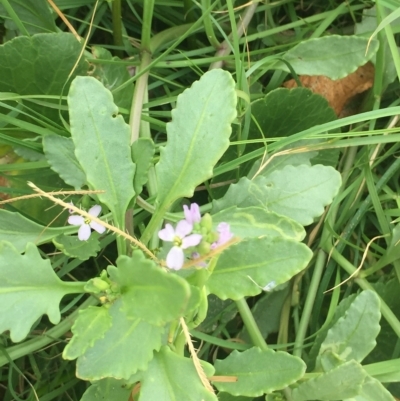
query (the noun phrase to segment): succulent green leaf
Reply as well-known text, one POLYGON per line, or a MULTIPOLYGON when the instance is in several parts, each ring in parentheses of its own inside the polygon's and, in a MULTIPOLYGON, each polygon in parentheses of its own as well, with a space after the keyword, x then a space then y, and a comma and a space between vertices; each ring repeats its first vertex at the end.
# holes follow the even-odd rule
POLYGON ((295 88, 291 89, 279 88, 270 92, 263 98, 254 102, 251 106, 251 112, 257 124, 253 121, 250 127, 250 133, 251 137, 260 138, 259 127, 263 134, 266 138, 288 136, 292 135, 317 125, 336 120, 336 115, 326 99, 306 88, 295 88))
POLYGON ((83 292, 83 288, 78 289, 76 283, 67 283, 60 280, 53 270, 49 260, 43 260, 36 246, 32 242, 28 244, 24 255, 20 254, 12 244, 2 241, 0 247, 0 333, 9 330, 12 341, 18 342, 24 339, 28 334, 35 321, 44 314, 48 315, 50 321, 54 324, 59 323, 61 317, 59 307, 60 302, 64 295, 70 293, 83 292))
POLYGON ((98 195, 99 200, 108 206, 119 223, 122 224, 127 206, 134 195, 133 182, 135 166, 131 158, 131 151, 129 143, 129 127, 118 113, 118 108, 113 102, 112 94, 97 79, 90 77, 78 77, 72 82, 68 98, 72 138, 75 145, 75 154, 86 175, 88 182, 93 189, 103 190, 106 192, 98 195))
POLYGON ((51 169, 57 173, 66 183, 78 190, 86 183, 86 177, 75 155, 74 150, 75 150, 74 145, 71 139, 57 135, 48 135, 43 138, 43 149, 47 160, 51 169))
POLYGON ((342 360, 347 361, 354 360, 360 362, 372 351, 376 344, 375 340, 380 330, 379 320, 381 316, 380 309, 380 303, 378 295, 373 290, 367 290, 360 293, 351 304, 349 308, 343 316, 329 329, 325 339, 321 346, 317 362, 323 364, 324 353, 329 351, 338 355, 342 360))
POLYGON ((309 166, 305 165, 293 166, 289 165, 280 170, 276 170, 265 176, 258 176, 252 180, 245 177, 241 178, 237 184, 232 184, 224 197, 213 203, 213 213, 223 210, 235 205, 239 207, 262 206, 268 210, 288 217, 303 225, 309 225, 324 212, 324 207, 330 204, 340 187, 341 183, 341 175, 332 167, 320 165, 309 166))
POLYGON ((380 381, 374 378, 367 376, 362 386, 361 393, 355 397, 349 398, 343 401, 393 401, 394 399, 390 392, 382 385, 380 381))
MULTIPOLYGON (((55 32, 57 30, 53 16, 50 10, 49 3, 45 0, 8 0, 9 5, 11 6, 17 17, 23 25, 27 32, 31 35, 41 33, 55 32)), ((19 27, 10 19, 5 19, 5 27, 9 30, 15 30, 19 27)), ((7 14, 4 6, 0 3, 0 13, 3 15, 7 14)), ((20 34, 24 34, 24 32, 20 32, 20 34)))
POLYGON ((214 385, 221 391, 227 392, 233 395, 253 396, 254 397, 277 390, 282 389, 297 381, 304 375, 306 367, 305 363, 299 358, 292 356, 285 352, 276 352, 272 350, 262 350, 256 347, 254 347, 241 353, 235 350, 224 360, 217 360, 215 363, 216 375, 229 376, 237 377, 237 382, 214 382, 214 385))
POLYGON ((97 255, 101 248, 100 246, 99 237, 98 233, 92 232, 90 238, 86 241, 82 241, 76 236, 69 236, 63 235, 53 238, 53 244, 62 252, 66 255, 75 258, 82 260, 86 260, 97 255))
MULTIPOLYGON (((173 401, 181 400, 190 401, 218 401, 217 397, 203 386, 197 373, 192 359, 183 357, 171 351, 169 347, 163 346, 159 352, 155 354, 153 360, 151 361, 147 370, 141 374, 141 388, 139 401, 150 401, 154 400, 173 401)), ((207 366, 207 369, 212 375, 214 370, 212 366, 203 362, 202 365, 207 366)))
POLYGON ((110 329, 112 323, 108 308, 102 307, 89 306, 87 309, 80 310, 77 318, 71 330, 73 334, 73 336, 70 341, 64 349, 63 354, 64 359, 72 360, 77 358, 86 352, 86 350, 93 346, 96 341, 104 336, 105 332, 110 329))
POLYGON ((134 180, 134 190, 137 195, 142 192, 143 185, 147 183, 149 169, 152 164, 152 159, 154 155, 155 151, 155 146, 153 141, 149 138, 140 138, 132 144, 132 159, 136 166, 136 170, 134 180))
MULTIPOLYGON (((10 92, 22 95, 53 95, 60 96, 64 86, 79 57, 82 46, 71 33, 41 33, 30 37, 20 36, 0 46, 0 61, 0 92, 10 92)), ((47 103, 52 103, 52 109, 42 105, 29 104, 31 107, 49 117, 55 121, 59 121, 58 110, 53 108, 58 106, 58 100, 47 99, 47 103)), ((83 57, 77 65, 72 76, 81 75, 86 75, 88 64, 83 57)), ((63 90, 68 91, 69 85, 68 82, 63 90)))
POLYGON ((148 259, 144 256, 143 252, 138 250, 133 252, 132 257, 120 256, 117 260, 117 267, 109 266, 108 270, 111 280, 115 282, 120 286, 122 294, 121 299, 121 311, 130 319, 142 319, 150 324, 161 325, 181 317, 185 313, 190 297, 190 286, 185 280, 178 276, 167 272, 160 267, 156 266, 154 262, 148 259))
POLYGON ((214 228, 221 222, 229 222, 231 232, 236 236, 242 238, 252 238, 266 236, 271 238, 280 237, 301 241, 305 236, 305 230, 300 224, 284 216, 268 211, 261 207, 255 207, 241 208, 231 207, 231 208, 223 210, 212 216, 214 228))
POLYGON ((118 379, 128 379, 139 370, 146 370, 149 362, 153 357, 153 352, 160 349, 162 336, 164 331, 164 327, 157 327, 139 319, 129 319, 121 309, 122 306, 120 298, 110 306, 109 311, 112 321, 112 325, 110 329, 106 331, 103 337, 95 342, 93 346, 77 359, 77 369, 76 373, 78 377, 84 380, 99 380, 108 377, 112 377, 118 379))
MULTIPOLYGON (((291 66, 298 75, 323 75, 335 80, 343 78, 353 72, 359 67, 367 63, 376 53, 380 43, 376 40, 371 41, 367 54, 366 53, 368 42, 368 38, 353 36, 347 36, 331 35, 323 37, 310 39, 302 42, 288 51, 283 57, 291 66)), ((275 67, 285 71, 290 72, 286 64, 280 61, 275 67)))
POLYGON ((252 401, 253 399, 253 397, 238 396, 234 396, 228 393, 224 392, 219 392, 218 395, 218 400, 221 401, 252 401))
POLYGON ((55 228, 42 226, 23 216, 21 214, 0 209, 0 241, 8 241, 15 247, 18 252, 23 252, 28 243, 42 244, 52 240, 55 237, 65 232, 65 227, 55 228))
POLYGON ((305 268, 312 257, 312 253, 308 247, 295 241, 277 237, 273 238, 265 237, 261 238, 253 238, 242 241, 230 247, 222 253, 207 283, 208 290, 222 299, 229 299, 237 300, 245 296, 252 296, 257 295, 263 290, 259 287, 272 289, 285 282, 305 268))
POLYGON ((339 401, 359 395, 362 390, 363 383, 367 375, 360 365, 355 361, 349 361, 328 372, 324 373, 301 384, 292 392, 293 401, 306 401, 310 400, 331 401, 339 401))
POLYGON ((188 89, 178 96, 176 109, 172 110, 172 121, 167 124, 168 141, 166 146, 160 150, 160 161, 156 166, 158 181, 158 199, 161 209, 166 209, 177 199, 183 197, 192 197, 195 187, 211 177, 214 166, 229 146, 229 137, 231 133, 231 124, 236 116, 236 100, 235 83, 229 73, 220 69, 215 69, 206 73, 188 89))
POLYGON ((129 401, 132 390, 131 386, 123 380, 119 380, 112 378, 108 378, 94 382, 88 389, 87 389, 80 400, 81 401, 129 401))

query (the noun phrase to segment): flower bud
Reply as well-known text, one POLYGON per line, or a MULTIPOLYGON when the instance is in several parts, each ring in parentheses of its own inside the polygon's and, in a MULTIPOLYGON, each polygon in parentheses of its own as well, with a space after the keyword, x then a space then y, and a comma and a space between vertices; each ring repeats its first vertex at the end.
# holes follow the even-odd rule
POLYGON ((198 246, 196 248, 198 252, 200 255, 204 255, 210 252, 211 243, 208 242, 204 240, 202 240, 198 246))
POLYGON ((212 230, 212 218, 210 214, 209 213, 205 213, 207 214, 204 214, 201 220, 201 226, 205 228, 207 231, 208 232, 212 230))

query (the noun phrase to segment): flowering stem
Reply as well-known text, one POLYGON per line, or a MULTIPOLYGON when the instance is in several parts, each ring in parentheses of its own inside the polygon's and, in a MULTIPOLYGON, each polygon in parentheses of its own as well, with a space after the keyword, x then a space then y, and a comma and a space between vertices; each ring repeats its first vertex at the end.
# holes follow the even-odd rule
POLYGON ((263 336, 260 331, 258 326, 246 301, 244 297, 242 299, 235 301, 236 305, 241 316, 244 324, 254 345, 258 347, 263 350, 267 350, 268 347, 263 336))

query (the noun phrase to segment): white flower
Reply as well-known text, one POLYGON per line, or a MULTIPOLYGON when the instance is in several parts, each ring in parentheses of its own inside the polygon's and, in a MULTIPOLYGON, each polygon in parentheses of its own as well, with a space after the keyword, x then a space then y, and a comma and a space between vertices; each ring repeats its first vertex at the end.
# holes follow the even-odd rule
MULTIPOLYGON (((90 218, 85 218, 79 215, 71 215, 68 219, 68 223, 75 226, 80 226, 78 232, 78 236, 79 240, 84 241, 89 240, 91 233, 91 228, 101 234, 105 232, 106 228, 100 224, 91 220, 90 218)), ((91 216, 96 217, 101 213, 101 205, 94 205, 88 212, 91 216)))
POLYGON ((184 263, 184 249, 198 245, 201 241, 203 235, 197 234, 191 234, 193 227, 190 223, 185 220, 180 220, 177 225, 175 230, 171 224, 166 224, 165 228, 159 231, 158 235, 163 241, 172 242, 174 246, 170 250, 167 256, 166 261, 167 266, 171 269, 177 270, 181 269, 184 263))

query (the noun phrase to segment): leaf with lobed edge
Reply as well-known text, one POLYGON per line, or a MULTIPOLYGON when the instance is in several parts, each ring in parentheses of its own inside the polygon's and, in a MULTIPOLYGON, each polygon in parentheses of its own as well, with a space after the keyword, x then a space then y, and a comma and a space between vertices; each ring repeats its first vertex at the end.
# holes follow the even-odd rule
POLYGON ((212 177, 214 166, 229 146, 229 139, 231 132, 231 124, 236 116, 236 100, 235 83, 230 73, 219 69, 214 69, 206 73, 188 89, 178 96, 176 109, 172 110, 172 121, 167 124, 167 130, 168 138, 166 146, 160 149, 160 160, 156 167, 158 186, 158 195, 157 200, 161 209, 166 210, 176 199, 184 197, 192 197, 196 186, 212 177))
POLYGON ((209 292, 224 300, 228 298, 235 300, 248 296, 258 295, 262 291, 261 286, 270 290, 287 281, 306 267, 312 256, 311 250, 305 245, 296 241, 278 237, 274 238, 264 237, 244 240, 228 248, 221 254, 213 271, 206 284, 209 292))

